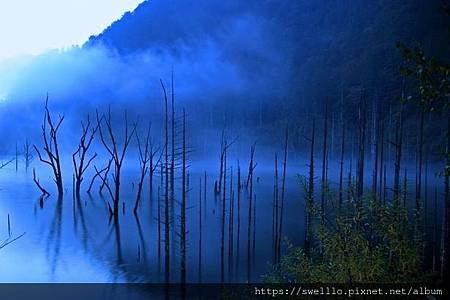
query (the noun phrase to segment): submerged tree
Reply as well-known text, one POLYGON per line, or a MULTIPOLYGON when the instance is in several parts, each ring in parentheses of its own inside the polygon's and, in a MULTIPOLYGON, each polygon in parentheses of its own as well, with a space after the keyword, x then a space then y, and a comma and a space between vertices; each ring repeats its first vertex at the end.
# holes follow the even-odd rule
POLYGON ((33 157, 31 145, 28 139, 26 139, 23 151, 24 161, 25 159, 25 167, 27 171, 29 167, 32 159, 33 159, 33 157))
POLYGON ((61 168, 61 163, 59 150, 58 137, 58 131, 64 119, 64 116, 59 116, 56 122, 53 120, 48 107, 48 94, 45 103, 45 108, 44 119, 41 127, 42 131, 43 143, 44 143, 43 150, 46 154, 46 158, 43 157, 37 146, 33 146, 35 150, 38 155, 40 161, 50 166, 52 170, 54 178, 53 179, 57 187, 59 197, 62 197, 64 193, 63 182, 61 168))
POLYGON ((93 155, 85 162, 88 151, 94 139, 94 137, 98 129, 98 123, 95 127, 91 125, 89 114, 86 123, 82 122, 81 121, 82 133, 79 144, 77 150, 73 153, 72 158, 73 165, 74 169, 75 189, 75 194, 77 198, 80 198, 80 194, 81 184, 84 178, 83 176, 85 172, 93 160, 97 157, 97 152, 93 155))
POLYGON ((312 129, 310 141, 311 145, 310 147, 309 168, 307 183, 305 183, 307 194, 306 192, 305 207, 305 238, 304 245, 306 254, 309 254, 311 244, 312 236, 312 211, 314 203, 314 160, 315 138, 315 119, 313 119, 312 129))
POLYGON ((254 162, 255 144, 251 145, 250 158, 248 172, 248 179, 247 181, 249 190, 249 194, 248 201, 249 199, 248 211, 248 215, 247 238, 247 275, 249 281, 250 279, 250 269, 251 247, 251 231, 252 217, 253 209, 252 211, 253 191, 253 179, 254 171, 256 167, 256 163, 254 162))
POLYGON ((278 231, 278 236, 277 234, 278 239, 276 247, 277 247, 276 252, 277 250, 277 261, 279 261, 281 254, 281 242, 283 231, 283 219, 284 215, 285 195, 286 173, 287 164, 288 146, 288 129, 287 127, 285 131, 284 152, 283 159, 282 180, 281 192, 280 205, 280 212, 278 231))
POLYGON ((149 166, 148 166, 152 153, 150 153, 151 149, 150 132, 151 124, 149 124, 146 136, 143 145, 138 133, 136 133, 136 138, 138 146, 139 153, 140 175, 138 185, 138 189, 134 209, 134 213, 136 214, 138 209, 141 198, 144 181, 146 175, 149 170, 149 166))
POLYGON ((168 145, 169 144, 168 137, 168 104, 167 93, 164 85, 162 80, 159 80, 163 91, 164 97, 165 110, 164 133, 164 166, 161 165, 161 185, 164 185, 164 222, 165 232, 164 236, 165 250, 165 281, 169 283, 170 277, 170 233, 169 198, 169 168, 168 145), (163 181, 163 177, 165 178, 164 183, 163 181), (162 174, 164 169, 164 175, 162 174))
POLYGON ((180 267, 181 277, 181 282, 184 283, 186 282, 186 272, 187 274, 186 267, 186 236, 187 232, 186 225, 186 200, 187 195, 186 178, 186 172, 187 168, 186 161, 186 129, 185 112, 183 108, 182 135, 182 175, 181 208, 181 217, 180 240, 180 247, 181 263, 180 267))
MULTIPOLYGON (((113 129, 110 107, 107 115, 100 117, 97 111, 97 125, 99 129, 100 136, 102 143, 114 162, 114 172, 112 176, 114 182, 113 205, 113 210, 112 212, 117 218, 119 210, 120 193, 121 175, 121 171, 126 153, 132 137, 136 130, 137 123, 135 123, 130 131, 129 129, 127 111, 124 116, 125 120, 125 124, 122 147, 119 150, 118 138, 113 129), (104 131, 103 126, 106 126, 106 134, 104 131)), ((105 177, 104 181, 108 179, 105 177)))

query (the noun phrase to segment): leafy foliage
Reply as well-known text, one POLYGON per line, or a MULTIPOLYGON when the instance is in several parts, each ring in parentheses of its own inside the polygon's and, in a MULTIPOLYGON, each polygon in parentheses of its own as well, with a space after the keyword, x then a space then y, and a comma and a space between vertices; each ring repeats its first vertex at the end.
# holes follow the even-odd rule
POLYGON ((422 47, 418 46, 412 49, 411 49, 400 43, 396 45, 405 59, 405 64, 401 68, 401 72, 404 76, 412 79, 415 82, 413 91, 416 95, 409 95, 404 100, 419 104, 424 110, 434 111, 440 108, 448 106, 450 103, 450 65, 433 57, 428 57, 422 47))
POLYGON ((317 222, 314 230, 316 238, 315 247, 308 257, 303 248, 287 243, 287 253, 265 279, 269 282, 335 283, 349 283, 353 282, 362 283, 378 282, 401 283, 421 281, 422 258, 421 254, 422 244, 416 243, 413 235, 408 228, 413 228, 413 219, 408 218, 406 211, 402 208, 389 203, 384 205, 371 197, 363 207, 359 207, 352 201, 346 202, 341 209, 337 209, 332 219, 328 219, 324 224, 317 222))

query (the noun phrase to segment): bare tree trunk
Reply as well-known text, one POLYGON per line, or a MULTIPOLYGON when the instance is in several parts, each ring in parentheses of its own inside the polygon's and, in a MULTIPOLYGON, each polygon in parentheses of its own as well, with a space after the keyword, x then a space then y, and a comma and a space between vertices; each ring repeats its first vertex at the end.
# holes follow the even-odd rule
POLYGON ((17 173, 18 169, 18 154, 19 156, 17 143, 16 141, 15 148, 15 170, 17 173))
POLYGON ((379 115, 375 114, 376 121, 374 121, 375 125, 374 126, 374 134, 373 132, 374 137, 373 140, 374 144, 374 148, 373 171, 373 175, 372 192, 374 197, 377 198, 377 194, 378 172, 378 166, 379 160, 378 162, 379 156, 378 157, 379 151, 379 142, 378 131, 379 123, 378 116, 379 115))
POLYGON ((364 175, 365 153, 365 145, 366 123, 366 116, 365 99, 363 94, 362 100, 363 102, 363 108, 359 108, 358 120, 359 128, 359 147, 358 162, 357 179, 358 177, 357 184, 357 194, 358 206, 361 207, 362 203, 362 198, 364 186, 364 175))
POLYGON ((158 242, 157 240, 158 246, 158 251, 157 249, 158 257, 158 261, 160 260, 161 254, 161 214, 160 203, 161 199, 160 194, 160 186, 158 186, 157 205, 157 218, 158 224, 157 224, 158 242))
POLYGON ((224 265, 225 233, 225 224, 226 220, 225 219, 226 197, 226 183, 227 155, 227 141, 225 140, 224 146, 225 145, 224 149, 223 172, 223 190, 222 205, 221 210, 222 208, 221 225, 221 282, 224 282, 224 265))
POLYGON ((345 125, 346 124, 342 123, 341 149, 340 162, 339 181, 339 207, 341 207, 343 200, 343 179, 344 161, 345 141, 345 125))
POLYGON ((220 158, 220 163, 219 180, 218 187, 216 184, 215 189, 215 193, 220 193, 221 191, 223 174, 224 164, 224 158, 225 144, 224 146, 225 140, 225 133, 223 128, 222 130, 221 139, 220 158))
POLYGON ((174 90, 173 69, 172 71, 171 82, 171 154, 170 175, 170 185, 171 199, 173 202, 174 186, 174 181, 175 159, 175 120, 174 91, 174 90))
POLYGON ((198 250, 198 282, 200 283, 202 280, 202 225, 203 227, 202 220, 202 179, 200 175, 199 186, 199 231, 198 250))
POLYGON ((238 160, 237 173, 237 239, 236 244, 237 242, 236 251, 237 255, 236 256, 236 269, 239 265, 240 249, 240 231, 241 217, 240 213, 241 201, 241 173, 239 161, 238 160))
POLYGON ((287 161, 288 147, 288 130, 287 127, 285 133, 284 154, 283 163, 282 184, 281 190, 280 209, 280 219, 279 217, 280 222, 279 226, 277 250, 278 256, 277 261, 279 261, 281 256, 281 241, 283 230, 283 222, 284 210, 285 194, 286 172, 287 161))
POLYGON ((33 181, 34 181, 36 185, 42 193, 44 197, 50 195, 48 191, 42 187, 42 185, 40 183, 39 179, 37 179, 34 167, 33 170, 33 181))
POLYGON ((408 190, 407 175, 407 170, 405 167, 404 171, 404 175, 403 192, 403 206, 406 211, 407 197, 408 190))
POLYGON ((415 213, 417 225, 416 231, 420 231, 420 221, 422 206, 422 177, 423 157, 423 153, 424 141, 423 137, 424 133, 424 126, 425 112, 424 108, 421 108, 420 115, 419 141, 418 148, 418 162, 417 171, 416 194, 415 213))
POLYGON ((207 174, 205 170, 204 175, 204 188, 203 186, 204 191, 204 195, 203 199, 204 203, 204 208, 205 214, 206 216, 207 199, 206 195, 207 187, 207 174))
POLYGON ((33 156, 31 152, 31 146, 28 139, 27 139, 25 143, 24 149, 25 167, 27 172, 29 167, 29 166, 33 157, 33 156))
POLYGON ((441 279, 444 279, 447 283, 449 278, 448 273, 450 260, 449 257, 448 240, 449 236, 450 206, 450 108, 448 108, 447 115, 447 136, 446 157, 444 173, 444 205, 442 226, 441 241, 441 264, 440 271, 441 279))
MULTIPOLYGON (((100 177, 98 173, 96 173, 91 179, 89 186, 86 192, 89 194, 90 194, 92 188, 95 180, 98 177, 100 177)), ((111 158, 108 162, 107 166, 100 170, 99 173, 105 173, 105 177, 107 177, 107 172, 108 174, 112 161, 112 159, 111 158)), ((103 182, 102 180, 102 184, 103 186, 103 182)), ((94 166, 96 169, 95 165, 94 166)))
POLYGON ((253 172, 255 167, 254 164, 254 159, 255 145, 252 145, 251 149, 251 153, 249 167, 249 174, 248 178, 249 190, 249 196, 248 217, 247 238, 247 278, 249 282, 250 280, 250 272, 251 250, 251 233, 252 215, 252 211, 253 189, 253 172))
POLYGON ((307 194, 305 209, 305 219, 306 217, 305 226, 305 252, 307 256, 310 254, 311 241, 312 235, 312 208, 314 201, 314 165, 315 131, 315 120, 313 119, 311 138, 310 156, 309 163, 308 187, 307 194))
POLYGON ((186 185, 186 133, 185 116, 185 112, 183 108, 183 135, 182 140, 183 138, 182 145, 182 180, 181 215, 181 240, 180 244, 181 252, 181 265, 180 269, 181 277, 181 282, 184 284, 186 281, 186 190, 187 192, 186 185))
POLYGON ((229 199, 229 214, 228 233, 229 237, 228 244, 228 271, 229 281, 231 281, 231 270, 233 259, 233 216, 234 204, 233 177, 233 169, 231 166, 230 171, 230 178, 229 199))
MULTIPOLYGON (((135 123, 131 131, 129 131, 128 124, 128 118, 126 110, 125 113, 125 122, 124 139, 122 149, 119 150, 119 146, 117 143, 116 134, 113 132, 111 116, 111 111, 109 107, 107 117, 103 116, 100 118, 97 111, 97 124, 100 135, 101 140, 103 145, 107 151, 110 155, 114 162, 114 172, 113 176, 114 184, 114 195, 113 193, 114 208, 113 213, 115 217, 118 217, 119 210, 120 196, 121 175, 121 171, 126 152, 128 148, 130 142, 136 130, 137 123, 135 123), (107 132, 110 140, 109 144, 104 135, 102 127, 102 120, 107 128, 107 132)), ((103 181, 106 182, 106 175, 103 181)))
POLYGON ((347 192, 347 199, 349 203, 352 201, 353 193, 353 173, 352 175, 353 169, 353 139, 352 141, 352 154, 350 158, 349 169, 348 175, 347 192))
POLYGON ((424 240, 427 240, 427 232, 426 228, 428 227, 428 201, 428 153, 426 150, 425 159, 425 171, 424 178, 424 199, 423 203, 424 209, 424 226, 425 230, 424 235, 424 240))
POLYGON ((324 127, 323 146, 322 166, 321 191, 321 216, 322 222, 324 222, 324 218, 326 206, 326 191, 327 187, 326 168, 327 146, 328 130, 328 100, 327 98, 325 105, 324 127))
MULTIPOLYGON (((153 155, 150 155, 149 168, 149 191, 150 197, 151 199, 153 188, 153 181, 154 173, 155 169, 153 168, 156 168, 156 164, 154 164, 153 159, 153 155), (155 165, 155 167, 153 166, 155 165)), ((153 149, 152 148, 150 149, 151 153, 153 153, 153 149)))
MULTIPOLYGON (((333 159, 334 140, 335 132, 335 120, 334 115, 332 110, 331 115, 331 134, 329 146, 329 150, 327 152, 327 161, 329 158, 333 159)), ((328 163, 327 166, 328 168, 328 163)))
POLYGON ((434 199, 433 228, 433 235, 432 262, 432 271, 435 272, 437 271, 437 257, 436 259, 437 253, 437 234, 438 236, 437 227, 437 214, 438 216, 437 207, 437 197, 438 199, 437 192, 437 188, 436 186, 434 193, 434 199))
POLYGON ((383 182, 383 203, 384 205, 386 201, 387 187, 386 189, 387 175, 387 168, 385 163, 384 167, 383 182))
POLYGON ((254 195, 253 216, 253 243, 252 247, 253 261, 253 265, 255 265, 256 249, 256 195, 254 195))
POLYGON ((140 178, 138 184, 138 189, 134 209, 134 213, 137 214, 137 212, 141 198, 144 181, 146 175, 149 170, 148 164, 152 155, 150 147, 150 133, 151 125, 149 124, 145 141, 144 145, 141 145, 141 140, 140 142, 139 134, 136 134, 136 137, 138 145, 139 154, 140 174, 140 178))
POLYGON ((273 214, 273 231, 272 235, 273 239, 274 259, 274 262, 276 262, 277 256, 278 233, 278 220, 279 216, 278 209, 278 198, 279 200, 278 193, 278 161, 277 154, 275 154, 274 177, 274 183, 273 214))
POLYGON ((381 127, 381 134, 380 132, 381 137, 380 148, 381 146, 380 153, 380 166, 379 185, 379 192, 380 202, 384 203, 385 202, 384 195, 383 186, 384 158, 384 122, 382 122, 381 127))
POLYGON ((169 172, 168 163, 169 165, 168 158, 168 104, 166 90, 161 79, 161 85, 164 93, 165 109, 165 125, 164 129, 165 137, 165 161, 164 165, 165 179, 165 192, 164 197, 165 201, 165 215, 164 220, 165 224, 165 281, 167 284, 170 280, 170 232, 169 201, 169 172))
POLYGON ((39 157, 40 161, 50 166, 52 169, 54 177, 54 181, 56 184, 58 192, 58 196, 61 198, 63 196, 64 192, 60 160, 58 140, 58 131, 64 119, 64 116, 60 116, 56 124, 53 121, 50 112, 48 108, 48 94, 47 96, 45 106, 45 113, 43 122, 42 127, 42 133, 44 145, 43 151, 47 154, 47 159, 43 158, 38 148, 34 144, 34 148, 39 157), (49 127, 49 129, 47 133, 47 123, 49 127))
POLYGON ((83 180, 83 176, 92 161, 97 157, 97 152, 89 159, 85 166, 85 159, 88 151, 91 145, 95 135, 98 129, 99 124, 91 129, 90 117, 88 115, 86 124, 81 123, 82 129, 82 133, 79 144, 77 150, 73 153, 72 158, 73 165, 74 169, 75 187, 75 195, 79 200, 80 196, 81 184, 83 180), (77 158, 78 156, 79 163, 77 163, 77 158))
POLYGON ((397 207, 398 206, 400 202, 400 178, 401 162, 402 154, 403 132, 403 105, 402 105, 400 110, 400 114, 397 128, 396 133, 396 141, 395 143, 391 143, 395 148, 395 160, 394 181, 394 203, 397 207))

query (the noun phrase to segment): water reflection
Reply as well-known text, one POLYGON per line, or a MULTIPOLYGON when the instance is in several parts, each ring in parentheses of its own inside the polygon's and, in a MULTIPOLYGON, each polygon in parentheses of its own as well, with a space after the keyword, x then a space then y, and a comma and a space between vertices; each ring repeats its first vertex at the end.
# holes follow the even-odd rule
MULTIPOLYGON (((81 193, 80 197, 57 198, 53 196, 36 198, 37 191, 29 177, 24 176, 22 181, 2 172, 0 178, 2 184, 0 208, 0 219, 6 218, 7 214, 13 216, 12 231, 16 233, 27 231, 26 235, 0 251, 0 281, 109 282, 160 282, 165 280, 164 249, 164 201, 157 175, 155 179, 153 193, 146 189, 137 214, 132 213, 135 196, 132 186, 134 172, 124 173, 123 192, 122 198, 125 202, 125 213, 111 217, 107 205, 109 195, 81 193)), ((253 214, 257 217, 252 219, 251 227, 258 229, 249 235, 252 241, 248 244, 248 205, 250 194, 244 187, 237 189, 237 177, 233 178, 234 189, 228 186, 225 200, 224 279, 231 282, 260 281, 273 258, 272 235, 272 174, 259 172, 255 182, 253 214)), ((222 197, 214 192, 214 182, 211 178, 201 184, 193 178, 205 178, 204 171, 190 170, 191 185, 187 200, 187 282, 221 282, 221 253, 222 197), (200 213, 202 217, 202 230, 200 231, 199 219, 200 213), (201 254, 199 246, 200 232, 202 240, 201 254), (203 204, 200 210, 199 201, 203 204)), ((290 173, 286 183, 286 214, 283 228, 292 243, 301 244, 304 236, 303 223, 304 209, 301 190, 294 173, 290 173)), ((178 198, 179 185, 174 185, 174 198, 169 208, 174 212, 170 228, 170 281, 177 283, 180 279, 179 207, 178 198)), ((428 188, 433 190, 436 183, 429 179, 428 188)), ((46 182, 43 177, 41 182, 47 186, 52 182, 46 182)), ((93 188, 98 191, 100 183, 93 188)))
POLYGON ((49 233, 47 238, 46 253, 47 257, 49 257, 49 262, 51 269, 51 278, 54 279, 57 266, 59 262, 60 251, 61 243, 62 225, 63 197, 57 197, 56 204, 49 233))

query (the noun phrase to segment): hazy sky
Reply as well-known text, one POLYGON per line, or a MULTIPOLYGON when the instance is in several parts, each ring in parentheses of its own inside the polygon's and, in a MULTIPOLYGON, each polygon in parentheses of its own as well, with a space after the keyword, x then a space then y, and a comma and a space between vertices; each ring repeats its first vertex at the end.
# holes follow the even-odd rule
POLYGON ((124 13, 135 9, 144 0, 0 0, 0 60, 22 54, 38 54, 53 48, 63 48, 84 43, 91 35, 99 33, 115 20, 121 17, 124 13))

